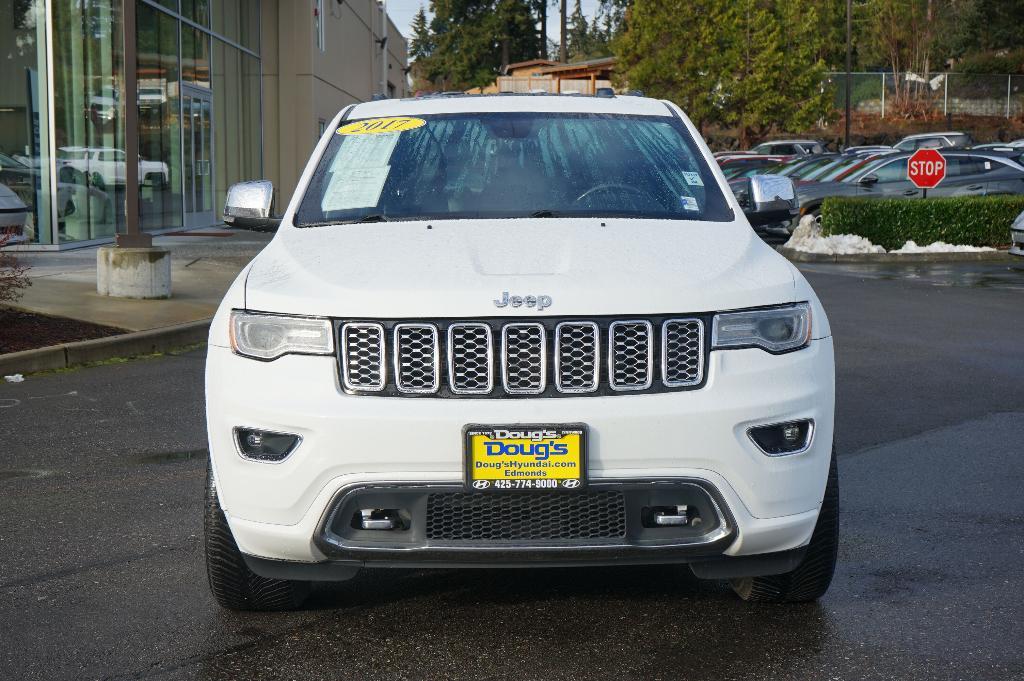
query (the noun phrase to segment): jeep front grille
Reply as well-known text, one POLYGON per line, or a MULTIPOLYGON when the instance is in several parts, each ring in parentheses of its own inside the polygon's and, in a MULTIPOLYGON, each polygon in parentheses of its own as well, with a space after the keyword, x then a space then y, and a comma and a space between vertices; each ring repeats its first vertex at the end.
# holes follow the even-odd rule
POLYGON ((464 397, 498 397, 614 395, 698 389, 704 384, 707 353, 704 316, 662 316, 637 319, 550 319, 510 320, 338 321, 340 378, 346 393, 370 395, 464 397))
POLYGON ((439 352, 437 328, 431 324, 397 324, 394 330, 394 357, 396 385, 400 392, 409 393, 435 393, 439 386, 439 352))
POLYGON ((488 325, 480 323, 456 323, 448 327, 448 348, 447 357, 448 377, 451 390, 457 394, 489 394, 493 387, 493 356, 491 330, 488 325))
POLYGON ((540 323, 512 323, 504 326, 502 330, 502 368, 503 384, 505 391, 511 394, 538 394, 544 392, 546 385, 546 353, 545 330, 540 323))

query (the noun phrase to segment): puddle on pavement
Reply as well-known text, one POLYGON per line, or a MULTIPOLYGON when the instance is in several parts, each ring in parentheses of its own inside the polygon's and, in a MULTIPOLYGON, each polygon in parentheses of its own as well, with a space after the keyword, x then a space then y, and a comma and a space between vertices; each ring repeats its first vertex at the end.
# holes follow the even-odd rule
POLYGON ((177 463, 194 460, 205 460, 208 456, 208 451, 204 449, 190 450, 173 452, 155 453, 142 455, 137 458, 137 462, 143 464, 164 464, 177 463))
POLYGON ((35 469, 22 469, 6 470, 0 469, 0 482, 22 478, 42 478, 53 474, 54 471, 35 469))

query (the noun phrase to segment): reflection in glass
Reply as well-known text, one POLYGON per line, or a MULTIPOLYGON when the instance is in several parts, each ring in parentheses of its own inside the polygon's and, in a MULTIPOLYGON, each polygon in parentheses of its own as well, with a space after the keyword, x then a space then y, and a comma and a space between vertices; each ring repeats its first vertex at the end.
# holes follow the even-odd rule
POLYGON ((210 23, 210 0, 181 0, 181 14, 185 17, 203 26, 209 27, 210 23))
POLYGON ((138 80, 140 209, 143 229, 158 229, 178 226, 182 224, 181 167, 181 143, 179 130, 178 21, 146 5, 139 4, 137 19, 138 34, 137 43, 138 80))
POLYGON ((82 0, 78 2, 52 2, 53 34, 60 37, 53 45, 55 110, 54 131, 57 150, 58 178, 57 206, 58 230, 61 241, 75 241, 109 237, 124 227, 123 209, 126 162, 124 158, 123 127, 120 115, 123 59, 120 41, 120 13, 111 2, 82 0))
POLYGON ((10 243, 51 243, 49 160, 46 153, 49 145, 46 98, 45 11, 43 3, 26 0, 0 0, 0 128, 0 233, 10 234, 10 243))
POLYGON ((182 29, 182 55, 181 59, 182 69, 182 80, 201 87, 210 88, 210 40, 209 36, 195 29, 183 24, 182 29))

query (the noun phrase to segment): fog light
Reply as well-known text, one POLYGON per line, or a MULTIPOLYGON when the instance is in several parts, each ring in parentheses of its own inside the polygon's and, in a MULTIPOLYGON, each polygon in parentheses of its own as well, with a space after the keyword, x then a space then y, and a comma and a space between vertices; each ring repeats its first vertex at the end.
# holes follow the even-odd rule
POLYGON ((239 427, 234 429, 236 441, 240 452, 245 458, 268 462, 279 462, 286 458, 298 445, 301 441, 301 436, 293 434, 275 432, 257 429, 239 427))
POLYGON ((409 528, 403 516, 408 515, 397 509, 361 509, 353 515, 352 526, 357 529, 368 530, 403 530, 409 528))
POLYGON ((750 438, 762 452, 770 456, 775 456, 793 454, 804 451, 809 447, 813 430, 813 420, 800 420, 751 428, 747 432, 750 438))

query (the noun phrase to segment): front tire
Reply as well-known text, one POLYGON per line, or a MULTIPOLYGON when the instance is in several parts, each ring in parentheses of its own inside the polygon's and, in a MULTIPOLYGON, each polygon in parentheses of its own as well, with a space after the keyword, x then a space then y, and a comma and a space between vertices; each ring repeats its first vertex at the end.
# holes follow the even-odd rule
POLYGON ((220 504, 212 473, 208 466, 207 475, 204 526, 204 544, 208 579, 211 592, 220 606, 231 610, 250 611, 284 611, 298 609, 305 600, 310 590, 310 585, 306 582, 274 579, 262 577, 251 571, 246 564, 231 532, 220 504))
POLYGON ((744 601, 770 603, 793 603, 813 601, 824 595, 828 589, 832 580, 837 560, 839 527, 839 484, 836 458, 833 452, 824 496, 816 525, 802 562, 793 571, 777 575, 736 579, 730 580, 733 589, 744 601))

